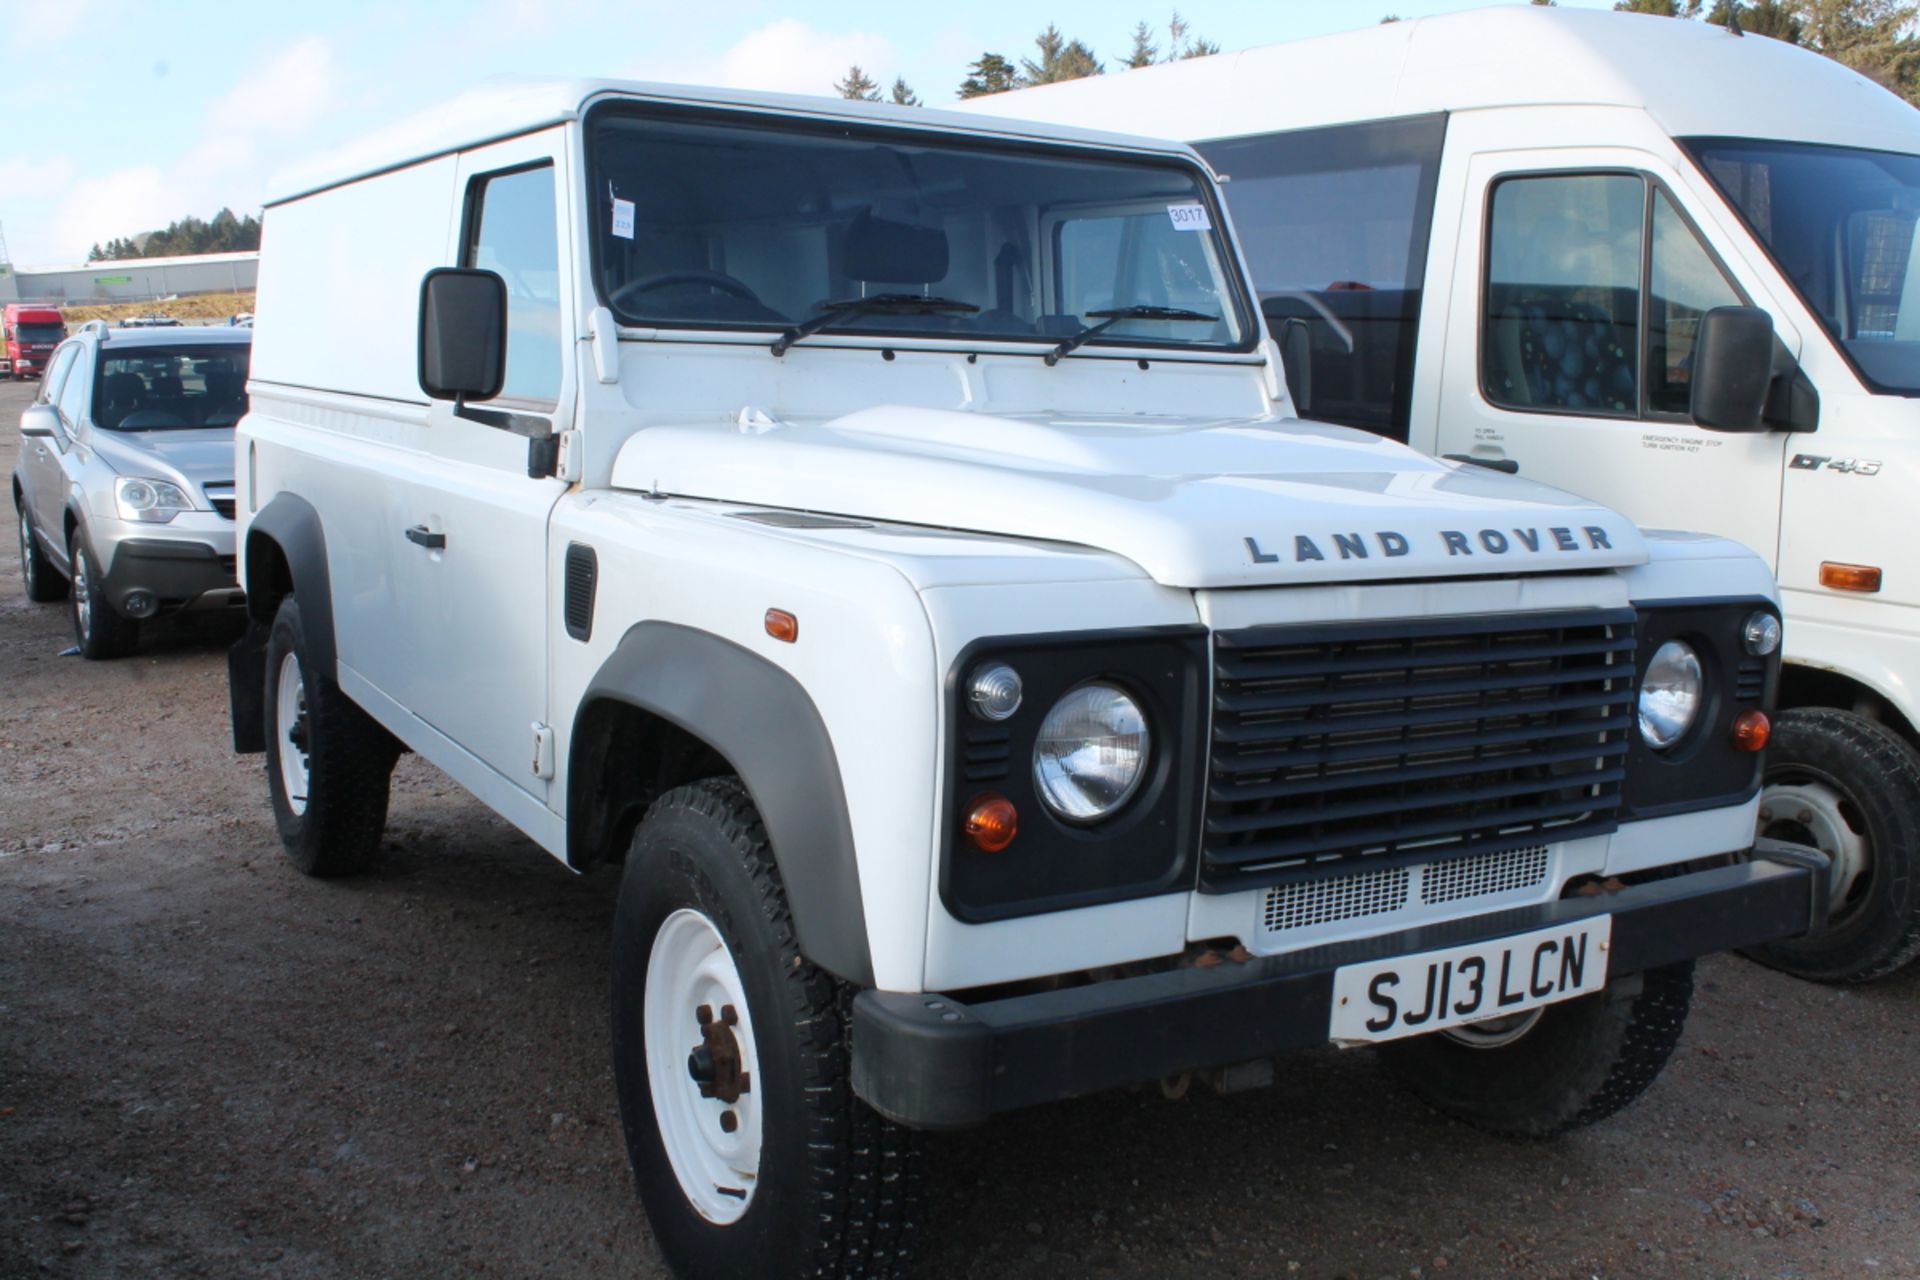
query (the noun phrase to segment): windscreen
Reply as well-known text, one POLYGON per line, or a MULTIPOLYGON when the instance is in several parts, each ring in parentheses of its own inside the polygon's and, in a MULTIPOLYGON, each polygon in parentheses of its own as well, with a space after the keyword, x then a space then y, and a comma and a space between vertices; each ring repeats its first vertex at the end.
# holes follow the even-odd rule
POLYGON ((245 412, 250 349, 244 343, 223 345, 117 349, 112 344, 102 348, 94 387, 93 424, 107 429, 131 431, 232 427, 245 412))
POLYGON ((1872 388, 1889 394, 1920 395, 1920 235, 1920 156, 1843 147, 1736 139, 1691 139, 1684 145, 1729 201, 1872 388))
POLYGON ((65 327, 60 324, 21 323, 16 328, 15 335, 18 342, 36 344, 57 343, 65 339, 65 327))
POLYGON ((948 137, 928 133, 711 113, 668 116, 601 107, 589 129, 595 264, 601 296, 625 324, 783 332, 837 312, 812 342, 843 332, 1058 343, 1107 320, 1089 343, 1247 350, 1254 336, 1206 184, 1197 170, 1176 161, 948 137), (878 295, 888 300, 877 308, 851 305, 878 295), (1112 315, 1138 307, 1160 315, 1112 315))

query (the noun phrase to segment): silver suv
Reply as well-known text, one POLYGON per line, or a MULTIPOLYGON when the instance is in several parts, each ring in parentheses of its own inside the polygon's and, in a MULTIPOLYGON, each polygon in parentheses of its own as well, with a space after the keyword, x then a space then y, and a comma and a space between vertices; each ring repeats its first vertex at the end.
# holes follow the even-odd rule
POLYGON ((37 400, 20 415, 21 442, 12 487, 17 514, 23 578, 30 600, 51 601, 70 596, 76 644, 87 658, 119 657, 133 649, 142 620, 185 609, 231 609, 244 603, 235 578, 233 429, 245 410, 251 331, 229 327, 116 330, 94 323, 55 350, 37 400))

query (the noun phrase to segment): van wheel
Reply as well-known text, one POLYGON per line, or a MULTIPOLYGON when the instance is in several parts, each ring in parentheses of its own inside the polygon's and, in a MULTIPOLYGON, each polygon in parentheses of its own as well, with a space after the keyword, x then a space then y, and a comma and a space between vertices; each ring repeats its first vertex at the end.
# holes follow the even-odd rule
POLYGON ((67 595, 68 583, 54 566, 39 543, 33 531, 29 514, 24 508, 22 496, 16 494, 16 504, 20 505, 18 520, 22 577, 26 595, 30 601, 41 603, 56 601, 67 595))
POLYGON ((1824 982, 1863 982, 1893 973, 1920 954, 1920 753, 1888 727, 1853 712, 1809 707, 1780 713, 1769 742, 1758 834, 1819 848, 1831 860, 1830 893, 1832 908, 1825 930, 1801 938, 1776 942, 1747 952, 1753 959, 1797 976, 1824 982))
POLYGON ((639 1192, 666 1262, 682 1280, 759 1275, 876 1278, 904 1275, 921 1231, 924 1212, 923 1152, 917 1135, 882 1119, 851 1092, 846 987, 801 956, 768 837, 743 785, 718 777, 679 787, 656 800, 634 836, 621 883, 615 919, 611 1002, 613 1057, 625 1138, 639 1192))
POLYGON ((376 858, 388 808, 391 774, 399 752, 395 739, 341 692, 332 679, 314 671, 297 601, 292 595, 280 602, 267 642, 264 720, 268 778, 277 828, 287 854, 303 873, 324 878, 366 870, 376 858))
POLYGON ((70 611, 76 643, 81 655, 90 660, 112 659, 130 654, 137 646, 139 623, 120 615, 105 598, 101 572, 81 530, 76 527, 69 540, 69 562, 73 568, 70 611))
POLYGON ((1622 979, 1592 995, 1520 1014, 1385 1044, 1378 1050, 1384 1062, 1408 1088, 1439 1111, 1488 1132, 1504 1136, 1545 1139, 1607 1118, 1639 1097, 1655 1081, 1677 1045, 1692 1001, 1693 963, 1688 961, 1622 979))

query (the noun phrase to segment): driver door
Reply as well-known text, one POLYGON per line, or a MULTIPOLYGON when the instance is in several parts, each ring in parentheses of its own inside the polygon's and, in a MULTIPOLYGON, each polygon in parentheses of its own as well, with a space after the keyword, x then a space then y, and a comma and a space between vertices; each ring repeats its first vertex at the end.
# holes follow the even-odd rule
POLYGON ((535 734, 547 721, 548 605, 546 540, 549 515, 565 484, 528 475, 528 439, 572 425, 572 285, 564 271, 570 163, 558 127, 460 155, 457 186, 463 210, 445 261, 499 272, 508 287, 508 327, 505 386, 498 398, 466 407, 485 422, 454 414, 452 402, 433 401, 397 526, 385 531, 398 585, 407 595, 414 656, 408 665, 406 699, 410 710, 452 743, 450 773, 511 812, 528 798, 545 807, 551 768, 536 771, 535 734))

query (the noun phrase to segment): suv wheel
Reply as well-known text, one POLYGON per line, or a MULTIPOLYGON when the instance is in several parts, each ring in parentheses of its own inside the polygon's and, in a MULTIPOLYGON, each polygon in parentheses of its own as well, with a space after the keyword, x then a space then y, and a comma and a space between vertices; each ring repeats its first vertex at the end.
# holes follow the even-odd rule
POLYGON ((1920 753, 1886 726, 1851 712, 1816 708, 1790 710, 1778 716, 1769 746, 1761 801, 1759 834, 1817 847, 1831 860, 1831 912, 1826 929, 1804 937, 1774 942, 1748 953, 1760 962, 1803 978, 1833 982, 1861 982, 1891 974, 1920 954, 1920 753))
POLYGON ((71 613, 76 644, 82 656, 92 660, 117 658, 131 653, 137 645, 139 623, 119 614, 105 598, 102 575, 82 531, 76 527, 69 541, 69 561, 73 569, 71 585, 71 613))
POLYGON ((20 505, 18 520, 22 578, 28 600, 41 603, 59 600, 67 594, 68 583, 53 565, 33 532, 31 520, 20 495, 16 495, 16 503, 20 505))
POLYGON ((654 804, 632 840, 616 909, 611 1004, 616 1081, 629 1156, 654 1235, 673 1273, 688 1280, 749 1275, 803 1275, 846 1279, 904 1275, 921 1230, 924 1211, 922 1151, 918 1136, 883 1119, 852 1094, 849 1078, 845 987, 801 956, 766 833, 743 785, 731 778, 705 780, 670 791, 654 804))
POLYGON ((1546 1138, 1604 1119, 1638 1098, 1655 1081, 1678 1043, 1690 1007, 1694 965, 1689 961, 1627 977, 1592 995, 1521 1014, 1386 1044, 1379 1051, 1384 1062, 1413 1092, 1441 1112, 1486 1131, 1511 1137, 1546 1138))
POLYGON ((289 595, 276 611, 266 650, 266 685, 263 714, 269 784, 277 827, 286 853, 302 872, 323 878, 365 870, 376 859, 387 813, 391 776, 398 754, 397 742, 328 678, 314 671, 297 601, 289 595))

